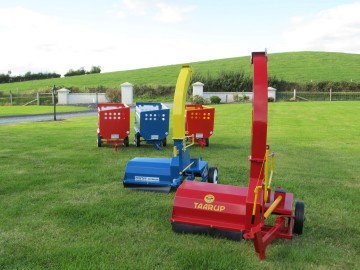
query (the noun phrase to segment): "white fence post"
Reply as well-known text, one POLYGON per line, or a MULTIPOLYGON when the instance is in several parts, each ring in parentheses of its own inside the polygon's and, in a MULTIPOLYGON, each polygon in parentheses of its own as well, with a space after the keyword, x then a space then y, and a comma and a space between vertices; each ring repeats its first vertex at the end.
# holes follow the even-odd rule
POLYGON ((332 101, 332 88, 330 88, 330 101, 332 101))
POLYGON ((293 99, 296 100, 296 89, 294 89, 293 99))
POLYGON ((273 98, 273 101, 276 102, 276 91, 278 90, 272 87, 268 87, 268 98, 273 98))
POLYGON ((192 95, 194 96, 198 95, 197 96, 203 97, 203 88, 204 84, 200 82, 196 82, 192 84, 193 90, 193 91, 192 95))
POLYGON ((70 91, 70 90, 64 88, 57 90, 58 96, 58 104, 62 104, 65 105, 69 104, 68 98, 70 91))
POLYGON ((133 84, 129 83, 130 82, 126 82, 122 84, 121 85, 121 103, 129 105, 132 105, 133 103, 133 84))

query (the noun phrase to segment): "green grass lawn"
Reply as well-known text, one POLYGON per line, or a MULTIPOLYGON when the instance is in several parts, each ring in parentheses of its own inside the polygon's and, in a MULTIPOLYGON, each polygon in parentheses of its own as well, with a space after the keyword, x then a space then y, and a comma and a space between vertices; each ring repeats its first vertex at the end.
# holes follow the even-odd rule
MULTIPOLYGON (((297 82, 324 81, 360 81, 360 54, 335 53, 331 52, 289 52, 285 53, 276 53, 268 55, 269 76, 275 76, 280 79, 297 82)), ((5 84, 0 84, 0 91, 7 95, 11 90, 12 93, 23 92, 30 92, 40 90, 45 90, 50 91, 54 84, 59 87, 78 87, 81 91, 85 91, 85 88, 102 86, 110 88, 119 88, 121 83, 128 82, 135 84, 175 85, 178 74, 182 63, 173 65, 139 69, 69 77, 53 79, 29 81, 25 82, 5 84)), ((205 75, 209 73, 216 74, 220 71, 235 71, 244 70, 245 73, 251 74, 250 56, 251 51, 248 56, 230 58, 190 63, 194 71, 205 75)))
MULTIPOLYGON (((72 118, 67 120, 7 125, 0 127, 0 162, 1 166, 0 193, 0 269, 338 269, 356 269, 360 264, 359 224, 360 186, 360 121, 358 115, 359 102, 311 102, 306 103, 270 103, 268 142, 276 153, 274 186, 281 186, 294 193, 295 199, 305 201, 306 218, 303 235, 295 235, 293 240, 276 240, 268 247, 266 260, 260 262, 251 241, 236 242, 199 235, 182 235, 172 232, 170 222, 174 193, 166 194, 140 192, 124 189, 121 182, 127 161, 134 157, 170 157, 172 150, 171 138, 168 146, 161 152, 150 146, 121 148, 115 153, 112 147, 96 148, 97 117, 72 118)), ((210 147, 202 150, 197 145, 189 149, 193 157, 201 156, 219 169, 220 182, 224 184, 246 186, 248 182, 250 145, 251 104, 216 105, 215 133, 210 140, 210 147)))
MULTIPOLYGON (((17 115, 36 114, 40 114, 53 113, 54 111, 54 107, 52 106, 0 106, 0 116, 17 115)), ((79 106, 56 106, 56 112, 67 112, 84 111, 88 110, 88 108, 79 106)))

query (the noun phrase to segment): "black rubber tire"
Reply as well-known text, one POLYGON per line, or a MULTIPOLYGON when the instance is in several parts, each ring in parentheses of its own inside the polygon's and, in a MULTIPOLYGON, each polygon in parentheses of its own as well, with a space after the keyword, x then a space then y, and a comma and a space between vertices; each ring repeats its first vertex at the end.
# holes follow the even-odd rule
POLYGON ((296 235, 297 234, 301 235, 303 231, 303 224, 305 219, 305 215, 304 210, 305 206, 303 201, 297 201, 295 205, 295 217, 293 231, 296 235))
POLYGON ((128 135, 123 141, 123 143, 125 147, 129 147, 129 140, 128 135))
POLYGON ((141 137, 139 133, 136 133, 134 136, 134 142, 136 147, 140 147, 140 137, 141 137))
POLYGON ((167 144, 167 139, 166 138, 162 140, 162 145, 164 148, 167 144))
POLYGON ((102 142, 101 139, 102 139, 101 136, 98 135, 97 140, 97 147, 101 147, 102 142))
POLYGON ((209 145, 209 138, 205 138, 204 140, 205 142, 205 146, 208 147, 209 145))
POLYGON ((208 173, 208 183, 210 183, 217 184, 218 182, 218 169, 215 167, 213 166, 209 168, 208 173))

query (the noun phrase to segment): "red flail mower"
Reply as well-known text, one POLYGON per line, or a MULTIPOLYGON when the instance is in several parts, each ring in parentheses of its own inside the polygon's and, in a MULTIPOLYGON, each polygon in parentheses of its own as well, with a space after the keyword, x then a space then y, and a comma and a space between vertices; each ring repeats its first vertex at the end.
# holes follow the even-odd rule
POLYGON ((225 237, 234 240, 249 239, 253 240, 255 249, 261 260, 265 258, 266 247, 276 238, 287 239, 292 239, 294 233, 301 234, 303 229, 304 215, 304 204, 301 200, 295 203, 295 211, 293 211, 293 195, 278 186, 274 191, 270 189, 274 167, 274 154, 269 152, 269 147, 266 142, 267 134, 268 92, 267 57, 266 52, 253 52, 252 61, 254 74, 253 83, 252 143, 250 161, 250 177, 248 187, 229 186, 220 184, 216 185, 207 183, 185 180, 176 192, 171 220, 173 230, 177 232, 204 233, 213 236, 225 237), (268 219, 272 214, 277 216, 275 220, 268 219))

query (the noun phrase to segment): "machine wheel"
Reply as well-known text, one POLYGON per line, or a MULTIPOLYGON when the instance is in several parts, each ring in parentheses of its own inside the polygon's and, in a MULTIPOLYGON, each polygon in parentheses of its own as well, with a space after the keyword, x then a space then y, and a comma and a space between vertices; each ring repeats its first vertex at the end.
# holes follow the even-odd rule
POLYGON ((218 182, 218 169, 215 167, 213 166, 209 168, 208 173, 208 183, 210 183, 217 184, 218 182))
POLYGON ((101 136, 98 135, 97 140, 97 147, 101 147, 102 142, 101 139, 102 139, 101 136))
POLYGON ((162 146, 164 146, 164 148, 167 144, 167 139, 166 138, 162 140, 162 146))
POLYGON ((302 201, 297 201, 295 205, 295 218, 293 230, 294 233, 297 234, 301 235, 303 230, 303 223, 305 219, 304 210, 304 202, 302 201))
POLYGON ((126 147, 130 146, 129 145, 129 140, 128 135, 123 141, 123 143, 125 146, 126 147))
POLYGON ((208 147, 209 145, 209 138, 205 138, 204 140, 205 142, 205 146, 208 147))
POLYGON ((137 132, 134 136, 134 142, 136 147, 140 147, 140 134, 138 133, 137 132))

